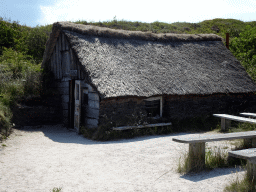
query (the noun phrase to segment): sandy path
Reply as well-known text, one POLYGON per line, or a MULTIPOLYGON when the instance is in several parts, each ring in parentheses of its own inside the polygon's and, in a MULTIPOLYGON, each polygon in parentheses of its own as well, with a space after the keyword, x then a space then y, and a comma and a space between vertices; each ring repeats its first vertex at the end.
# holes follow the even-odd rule
MULTIPOLYGON (((55 187, 62 187, 62 192, 109 191, 114 191, 118 192, 123 191, 143 191, 147 192, 152 191, 223 191, 225 185, 236 177, 235 172, 240 170, 235 168, 221 169, 217 169, 210 171, 188 176, 189 175, 182 176, 176 172, 178 160, 183 151, 188 149, 188 145, 171 141, 173 137, 186 133, 175 134, 164 136, 150 136, 118 141, 104 142, 98 142, 89 140, 60 126, 44 126, 40 128, 28 127, 14 131, 10 138, 3 143, 8 146, 0 148, 0 191, 37 192, 51 191, 55 187)), ((211 145, 220 144, 224 142, 212 142, 211 145)), ((239 171, 238 176, 244 175, 244 171, 239 171)))

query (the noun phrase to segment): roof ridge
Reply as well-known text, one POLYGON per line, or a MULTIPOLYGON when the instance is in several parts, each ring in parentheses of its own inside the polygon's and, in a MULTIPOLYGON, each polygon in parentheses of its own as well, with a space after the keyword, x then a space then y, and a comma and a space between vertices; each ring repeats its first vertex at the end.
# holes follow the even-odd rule
POLYGON ((57 28, 61 30, 66 30, 76 32, 83 35, 90 35, 111 38, 132 39, 140 40, 155 41, 169 42, 180 41, 222 41, 221 37, 215 34, 185 34, 163 33, 158 33, 158 34, 150 32, 135 31, 131 31, 118 29, 113 29, 109 28, 90 25, 76 24, 69 22, 57 22, 53 24, 53 28, 57 28))

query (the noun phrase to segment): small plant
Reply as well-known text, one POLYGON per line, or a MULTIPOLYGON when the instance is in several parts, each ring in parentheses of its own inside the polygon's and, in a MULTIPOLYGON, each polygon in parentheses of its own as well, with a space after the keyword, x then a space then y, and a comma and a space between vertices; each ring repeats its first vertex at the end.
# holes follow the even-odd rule
POLYGON ((178 173, 184 173, 182 174, 193 172, 197 172, 203 170, 203 169, 208 170, 209 170, 220 167, 230 167, 236 165, 245 165, 246 161, 245 160, 231 157, 228 156, 228 153, 223 150, 227 148, 225 146, 222 150, 220 147, 216 147, 213 149, 210 148, 210 149, 206 151, 205 156, 205 167, 201 167, 200 165, 194 165, 194 167, 190 167, 189 162, 190 162, 189 155, 188 153, 183 154, 179 159, 179 162, 177 170, 178 173))
POLYGON ((214 150, 211 150, 207 151, 205 155, 206 165, 207 168, 211 169, 219 167, 225 167, 229 165, 227 161, 228 157, 228 153, 221 150, 221 148, 214 148, 214 150))
POLYGON ((179 159, 179 162, 177 172, 180 173, 188 173, 190 172, 189 168, 188 164, 189 166, 189 157, 188 153, 184 153, 179 159))
POLYGON ((7 147, 7 145, 3 144, 2 145, 3 147, 7 147))
POLYGON ((254 180, 250 180, 247 174, 248 173, 245 173, 242 179, 239 179, 238 175, 236 175, 236 179, 232 181, 232 183, 226 186, 224 190, 224 192, 256 192, 256 181, 254 180))
POLYGON ((58 188, 53 188, 52 192, 61 192, 62 188, 60 187, 58 188))

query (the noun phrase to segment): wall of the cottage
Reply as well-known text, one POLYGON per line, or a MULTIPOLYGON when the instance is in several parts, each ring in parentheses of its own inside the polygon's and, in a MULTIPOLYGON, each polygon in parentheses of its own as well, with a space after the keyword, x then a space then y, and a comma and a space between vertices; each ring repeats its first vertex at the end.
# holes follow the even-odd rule
POLYGON ((97 92, 88 84, 84 82, 82 82, 82 107, 81 112, 82 110, 81 117, 81 121, 82 125, 84 125, 88 128, 94 128, 98 126, 99 114, 99 106, 100 98, 97 92))
POLYGON ((237 114, 246 111, 251 112, 255 112, 256 107, 256 98, 254 94, 233 94, 229 95, 219 94, 218 95, 198 96, 199 95, 179 96, 164 96, 165 103, 163 109, 163 113, 165 118, 172 119, 181 119, 211 115, 217 113, 237 114))
POLYGON ((100 101, 99 125, 104 125, 109 124, 110 127, 116 127, 126 125, 133 125, 147 123, 155 123, 163 121, 168 122, 172 122, 172 120, 178 120, 187 119, 195 117, 203 117, 210 116, 215 113, 237 114, 244 111, 251 112, 256 112, 256 98, 254 94, 236 94, 230 95, 218 94, 220 95, 202 96, 191 96, 163 96, 163 117, 158 120, 150 119, 146 117, 145 103, 143 99, 139 98, 108 99, 100 101))
POLYGON ((131 125, 142 124, 142 122, 147 121, 146 112, 144 106, 145 106, 144 101, 143 99, 135 98, 115 98, 113 99, 108 99, 102 100, 100 103, 99 120, 99 125, 104 125, 116 127, 126 125, 131 125))
POLYGON ((99 107, 99 97, 95 90, 88 84, 84 82, 85 77, 84 73, 81 69, 79 62, 70 46, 70 45, 66 38, 67 37, 63 34, 61 32, 58 38, 53 52, 49 63, 51 70, 54 74, 55 84, 53 85, 59 92, 61 99, 63 115, 63 122, 66 127, 70 123, 68 122, 69 118, 68 119, 69 113, 69 104, 70 100, 69 96, 70 92, 70 83, 69 85, 70 80, 83 80, 81 89, 82 93, 82 108, 83 112, 81 118, 81 124, 91 128, 91 127, 95 127, 98 125, 99 107), (85 104, 85 99, 84 95, 88 94, 88 105, 85 104))

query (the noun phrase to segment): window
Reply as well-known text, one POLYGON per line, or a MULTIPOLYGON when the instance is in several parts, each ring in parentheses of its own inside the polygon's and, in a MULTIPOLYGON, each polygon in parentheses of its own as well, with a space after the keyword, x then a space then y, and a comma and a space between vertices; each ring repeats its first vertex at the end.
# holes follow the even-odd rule
POLYGON ((162 97, 154 97, 146 99, 145 100, 145 108, 147 112, 147 116, 150 117, 159 118, 157 117, 162 117, 162 97))

